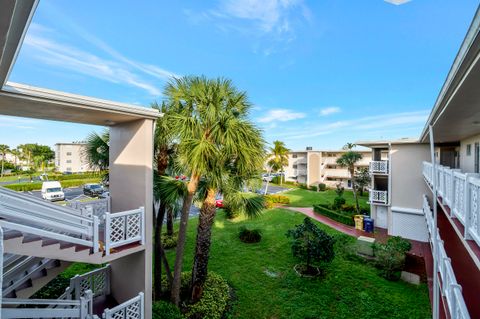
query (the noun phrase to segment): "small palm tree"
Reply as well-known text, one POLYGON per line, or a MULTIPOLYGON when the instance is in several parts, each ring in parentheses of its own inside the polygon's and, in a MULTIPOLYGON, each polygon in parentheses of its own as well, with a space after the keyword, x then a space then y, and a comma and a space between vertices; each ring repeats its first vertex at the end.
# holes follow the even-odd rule
POLYGON ((284 142, 277 140, 273 142, 273 147, 270 148, 270 153, 269 155, 270 159, 267 164, 271 167, 272 171, 278 172, 279 171, 282 173, 280 181, 280 184, 282 184, 283 175, 284 171, 284 167, 288 165, 288 154, 290 150, 286 147, 284 142))
POLYGON ((355 176, 355 167, 356 163, 362 159, 362 154, 351 150, 356 145, 349 143, 343 148, 349 150, 341 155, 343 156, 338 158, 336 162, 339 166, 347 168, 349 172, 351 179, 353 193, 355 201, 356 209, 358 215, 359 211, 359 205, 358 200, 356 183, 355 176))
POLYGON ((0 177, 3 177, 4 171, 4 164, 6 155, 10 152, 10 150, 9 146, 4 144, 0 144, 0 148, 1 164, 1 172, 0 177))
MULTIPOLYGON (((89 166, 95 170, 104 171, 108 170, 109 166, 109 132, 107 128, 101 133, 93 132, 89 134, 86 140, 86 147, 82 154, 89 164, 89 166)), ((103 176, 104 182, 109 180, 108 173, 103 176)))

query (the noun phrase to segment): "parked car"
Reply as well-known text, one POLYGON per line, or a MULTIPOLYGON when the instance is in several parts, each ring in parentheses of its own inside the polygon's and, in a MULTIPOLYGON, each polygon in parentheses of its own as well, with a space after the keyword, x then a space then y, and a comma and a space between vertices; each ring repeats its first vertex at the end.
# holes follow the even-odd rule
POLYGON ((215 202, 216 207, 218 208, 222 208, 224 207, 223 203, 223 199, 217 199, 215 202))
POLYGON ((104 191, 103 193, 99 195, 99 198, 108 198, 110 195, 109 191, 104 191))
POLYGON ((263 175, 262 176, 262 180, 265 182, 271 182, 274 176, 272 175, 265 174, 263 175))
POLYGON ((83 187, 83 194, 87 196, 94 197, 98 197, 102 194, 104 193, 104 189, 102 185, 94 183, 90 183, 92 184, 85 184, 83 187))
POLYGON ((41 193, 43 199, 51 201, 58 201, 63 200, 65 199, 65 195, 63 191, 63 189, 59 181, 46 181, 42 183, 42 189, 41 193))

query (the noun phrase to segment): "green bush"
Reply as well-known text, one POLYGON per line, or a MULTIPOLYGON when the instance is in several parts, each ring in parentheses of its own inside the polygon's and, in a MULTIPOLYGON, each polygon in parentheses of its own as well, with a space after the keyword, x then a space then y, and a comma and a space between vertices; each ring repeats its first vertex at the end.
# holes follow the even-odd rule
POLYGON ((376 256, 375 262, 376 266, 380 269, 380 275, 388 280, 395 281, 400 280, 401 272, 404 268, 405 264, 406 254, 411 248, 411 243, 399 236, 395 236, 388 239, 387 244, 374 244, 375 258, 376 256))
POLYGON ((343 205, 345 205, 346 201, 346 199, 342 197, 338 196, 334 198, 334 202, 332 206, 332 208, 336 210, 340 210, 343 205))
POLYGON ((315 191, 315 193, 318 189, 319 188, 315 185, 311 185, 313 186, 310 186, 310 190, 313 191, 315 191))
POLYGON ((225 217, 228 219, 234 219, 240 216, 240 212, 232 209, 227 206, 223 208, 223 209, 225 213, 225 217))
POLYGON ((355 205, 351 204, 343 204, 340 209, 341 209, 341 211, 352 213, 356 213, 356 209, 355 205))
POLYGON ((270 208, 274 207, 274 204, 288 204, 290 203, 290 199, 286 196, 282 195, 265 195, 265 202, 266 208, 270 208))
POLYGON ((152 305, 152 318, 155 319, 185 319, 185 317, 175 305, 169 302, 161 300, 156 302, 152 305))
POLYGON ((308 186, 306 184, 300 183, 299 182, 298 186, 301 190, 302 189, 308 190, 308 186))
POLYGON ((354 226, 355 224, 352 216, 348 216, 336 211, 328 209, 329 208, 323 207, 326 205, 314 205, 313 208, 314 208, 314 212, 322 215, 327 217, 344 224, 347 225, 354 226))
POLYGON ((271 183, 278 184, 282 183, 281 182, 281 176, 276 176, 272 178, 271 183))
POLYGON ((178 233, 176 232, 171 236, 169 236, 165 234, 162 235, 162 241, 164 249, 170 249, 176 247, 178 238, 178 233))
POLYGON ((322 183, 321 182, 318 186, 318 190, 322 192, 325 191, 326 191, 326 184, 322 183))
POLYGON ((255 243, 260 242, 261 238, 262 238, 260 229, 251 229, 253 230, 248 229, 244 226, 243 226, 239 228, 239 238, 242 242, 247 243, 255 243))

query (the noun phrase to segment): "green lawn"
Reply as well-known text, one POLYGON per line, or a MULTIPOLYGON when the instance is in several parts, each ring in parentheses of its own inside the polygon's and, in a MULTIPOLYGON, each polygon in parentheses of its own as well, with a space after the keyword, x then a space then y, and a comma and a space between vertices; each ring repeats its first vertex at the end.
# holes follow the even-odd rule
MULTIPOLYGON (((323 192, 318 192, 302 189, 293 189, 295 190, 290 190, 282 194, 290 198, 290 202, 289 206, 296 207, 311 207, 315 204, 332 204, 335 197, 337 196, 334 190, 327 190, 323 192)), ((367 204, 368 198, 368 194, 364 192, 364 196, 359 197, 359 205, 364 208, 369 209, 369 204, 367 204)), ((354 204, 353 192, 349 191, 345 191, 344 195, 343 195, 346 200, 347 204, 354 204)))
MULTIPOLYGON (((320 318, 410 318, 431 318, 427 285, 414 286, 403 282, 390 282, 378 276, 376 269, 366 264, 347 260, 339 256, 335 258, 324 279, 310 279, 297 277, 292 268, 296 262, 291 254, 289 242, 285 236, 286 231, 303 220, 304 215, 283 209, 274 209, 268 211, 257 219, 228 221, 220 211, 216 219, 212 235, 212 244, 209 268, 226 278, 235 291, 237 299, 233 309, 233 318, 287 318, 291 319, 320 318), (238 238, 238 228, 243 225, 252 228, 261 228, 263 237, 259 244, 243 244, 238 238), (266 272, 277 275, 277 277, 270 277, 266 272)), ((191 270, 197 219, 190 219, 185 257, 184 270, 191 270)), ((322 229, 335 236, 345 236, 326 226, 318 224, 322 229)), ((305 205, 313 201, 318 195, 311 195, 309 200, 295 199, 305 205)), ((174 251, 167 252, 170 261, 173 265, 174 251)), ((294 191, 289 194, 294 198, 303 192, 294 191)))

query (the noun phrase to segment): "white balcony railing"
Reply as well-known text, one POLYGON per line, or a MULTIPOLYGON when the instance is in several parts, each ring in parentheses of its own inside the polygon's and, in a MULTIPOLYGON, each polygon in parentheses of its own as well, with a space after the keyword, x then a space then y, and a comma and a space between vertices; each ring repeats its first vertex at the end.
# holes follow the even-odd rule
POLYGON ((437 230, 437 241, 433 240, 433 234, 434 226, 433 215, 426 197, 424 194, 423 199, 423 209, 430 237, 430 245, 431 243, 433 253, 436 253, 436 259, 439 263, 438 272, 434 277, 439 283, 442 295, 446 301, 448 310, 450 314, 450 318, 465 319, 469 319, 470 316, 463 297, 461 287, 457 282, 451 263, 450 259, 446 253, 443 242, 440 237, 440 236, 437 230))
POLYGON ((369 192, 369 199, 370 203, 372 203, 388 204, 388 192, 386 191, 374 190, 370 189, 369 192))
POLYGON ((468 240, 474 240, 480 246, 480 174, 463 173, 457 169, 451 169, 444 166, 438 165, 434 173, 432 164, 428 162, 423 162, 423 175, 427 183, 431 188, 433 185, 433 174, 436 174, 437 188, 437 192, 443 204, 447 205, 450 209, 450 216, 457 219, 464 227, 464 238, 468 240))
POLYGON ((369 165, 369 169, 370 173, 375 174, 389 174, 389 162, 387 161, 371 161, 369 165))

